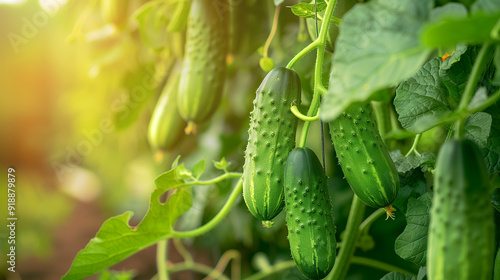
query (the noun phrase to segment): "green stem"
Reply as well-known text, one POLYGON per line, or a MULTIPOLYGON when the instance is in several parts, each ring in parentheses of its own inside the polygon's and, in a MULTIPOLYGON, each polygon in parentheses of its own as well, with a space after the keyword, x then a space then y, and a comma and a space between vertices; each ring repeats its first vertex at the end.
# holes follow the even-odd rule
POLYGON ((410 275, 416 278, 418 276, 417 275, 413 273, 393 265, 367 258, 361 257, 357 257, 353 256, 351 259, 351 262, 357 264, 371 267, 390 272, 395 271, 410 275))
POLYGON ((290 69, 293 68, 294 64, 304 56, 318 46, 319 42, 318 39, 316 39, 303 49, 296 55, 292 59, 287 65, 286 68, 290 69))
POLYGON ((263 50, 263 57, 268 57, 268 50, 271 43, 273 39, 277 29, 279 17, 280 5, 278 5, 277 7, 276 5, 274 16, 272 25, 270 33, 265 43, 263 50))
POLYGON ((366 233, 368 232, 370 227, 375 221, 386 213, 385 208, 380 208, 375 211, 367 218, 363 221, 359 227, 359 231, 361 234, 366 233))
MULTIPOLYGON (((318 41, 314 78, 314 91, 313 98, 310 105, 307 116, 311 117, 316 115, 319 108, 320 102, 320 96, 318 89, 319 85, 323 86, 322 79, 322 74, 324 57, 327 38, 326 38, 329 26, 336 4, 336 0, 331 0, 328 4, 321 27, 318 37, 314 42, 318 41)), ((306 144, 308 131, 310 126, 310 122, 306 121, 303 126, 302 129, 300 141, 298 147, 305 147, 306 144)))
POLYGON ((175 237, 173 240, 175 248, 176 248, 178 252, 182 257, 186 263, 194 263, 193 257, 184 245, 181 239, 176 239, 175 237))
POLYGON ((168 239, 160 240, 157 244, 157 251, 156 258, 158 275, 158 279, 161 280, 167 280, 169 279, 168 274, 166 267, 167 249, 168 239))
POLYGON ((494 104, 500 99, 500 90, 499 90, 492 95, 482 104, 476 107, 469 110, 468 111, 469 113, 473 113, 482 111, 494 104))
POLYGON ((296 105, 295 105, 290 108, 290 109, 293 114, 298 118, 301 120, 306 121, 315 121, 319 119, 319 109, 317 114, 316 115, 316 116, 311 117, 303 115, 298 109, 296 105))
POLYGON ((372 102, 377 122, 378 130, 383 140, 387 134, 391 131, 391 123, 390 110, 388 110, 389 103, 385 102, 373 101, 375 102, 372 102))
POLYGON ((200 227, 196 229, 188 231, 181 232, 175 231, 172 232, 172 237, 177 238, 186 238, 195 237, 204 234, 212 229, 222 221, 229 212, 231 208, 234 204, 238 196, 242 191, 242 179, 240 179, 231 193, 226 203, 223 207, 212 220, 200 227))
POLYGON ((414 153, 420 156, 420 154, 416 149, 419 142, 422 134, 417 134, 415 138, 412 146, 405 156, 406 157, 407 157, 413 153, 414 153))
POLYGON ((226 179, 233 178, 240 178, 242 175, 242 173, 238 172, 227 172, 229 173, 224 173, 224 174, 214 178, 207 180, 198 180, 190 182, 188 182, 185 184, 186 186, 199 185, 209 185, 217 183, 226 179))
POLYGON ((345 232, 344 233, 344 238, 342 241, 342 246, 340 249, 333 268, 330 274, 324 279, 329 280, 339 280, 343 279, 346 274, 349 267, 352 256, 356 247, 356 242, 359 236, 359 227, 363 218, 365 208, 365 204, 354 194, 345 232))
MULTIPOLYGON (((495 46, 490 42, 486 42, 481 48, 475 61, 465 88, 459 105, 457 110, 466 110, 467 107, 474 94, 476 86, 483 71, 489 55, 491 50, 495 46)), ((463 131, 465 119, 466 118, 462 117, 456 123, 456 138, 460 140, 463 136, 463 131)))
POLYGON ((265 270, 252 275, 251 276, 244 279, 245 280, 257 280, 264 279, 273 274, 281 271, 284 270, 292 268, 296 266, 295 262, 292 259, 291 261, 283 262, 277 264, 268 269, 265 270))
MULTIPOLYGON (((209 267, 209 266, 198 263, 193 263, 181 262, 183 263, 178 263, 174 264, 169 267, 169 271, 172 273, 189 270, 195 271, 203 274, 208 275, 213 272, 213 268, 209 267)), ((222 274, 220 275, 219 275, 218 279, 227 280, 231 280, 226 276, 222 274)))

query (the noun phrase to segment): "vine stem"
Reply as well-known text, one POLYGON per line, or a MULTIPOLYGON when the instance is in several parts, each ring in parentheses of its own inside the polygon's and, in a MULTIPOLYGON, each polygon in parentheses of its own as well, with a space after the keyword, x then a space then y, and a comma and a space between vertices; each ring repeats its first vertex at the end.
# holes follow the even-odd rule
POLYGON ((420 140, 422 134, 417 134, 415 138, 412 146, 405 156, 406 157, 407 157, 413 153, 414 153, 420 156, 420 154, 417 150, 416 148, 420 140))
POLYGON ((228 172, 221 175, 220 176, 207 180, 197 180, 190 182, 188 182, 184 185, 188 186, 197 185, 209 185, 217 183, 226 179, 233 178, 239 178, 243 175, 242 174, 241 172, 228 172))
MULTIPOLYGON (((474 94, 475 89, 485 64, 487 61, 488 55, 495 45, 490 42, 486 42, 481 48, 475 61, 461 99, 457 110, 466 110, 467 107, 474 94)), ((462 117, 457 120, 456 125, 456 139, 463 139, 465 117, 462 117)))
POLYGON ((338 280, 343 279, 349 267, 352 256, 356 247, 356 242, 359 236, 359 227, 363 218, 364 212, 366 207, 364 203, 354 194, 345 232, 344 233, 344 238, 333 268, 331 272, 324 280, 338 280))
POLYGON ((273 39, 277 29, 279 17, 279 14, 281 5, 277 5, 275 11, 273 21, 270 33, 265 43, 263 50, 263 57, 268 57, 268 50, 271 43, 273 39))
POLYGON ((229 212, 231 208, 234 204, 239 195, 242 191, 242 179, 240 178, 239 180, 222 209, 217 214, 214 218, 207 223, 200 227, 196 229, 188 231, 181 232, 173 230, 172 237, 177 238, 189 238, 198 236, 204 234, 212 229, 222 221, 229 212))
MULTIPOLYGON (((337 0, 333 0, 329 2, 325 12, 324 19, 322 23, 320 32, 316 40, 312 44, 317 41, 317 52, 315 68, 314 77, 314 91, 313 98, 310 105, 307 116, 311 117, 316 115, 319 108, 320 102, 320 90, 317 88, 323 87, 322 80, 322 72, 325 49, 327 40, 326 37, 331 19, 334 11, 337 0)), ((303 126, 300 141, 298 147, 305 147, 308 131, 310 126, 310 122, 306 121, 303 126)), ((289 64, 290 65, 292 63, 293 59, 289 64)))
POLYGON ((167 280, 169 279, 168 272, 166 268, 167 245, 169 239, 165 239, 160 241, 157 243, 157 252, 156 257, 158 276, 158 280, 167 280))
POLYGON ((351 262, 357 264, 371 267, 390 272, 395 271, 410 275, 416 278, 418 276, 417 275, 413 273, 393 265, 367 258, 361 257, 354 257, 354 255, 351 259, 351 262))
POLYGON ((316 48, 319 44, 319 40, 317 39, 316 39, 303 49, 296 55, 292 59, 287 65, 286 68, 290 69, 293 68, 294 64, 304 56, 311 51, 316 48))
POLYGON ((374 212, 360 224, 359 228, 359 232, 362 233, 367 233, 370 227, 375 221, 386 213, 385 209, 383 208, 379 208, 374 212))

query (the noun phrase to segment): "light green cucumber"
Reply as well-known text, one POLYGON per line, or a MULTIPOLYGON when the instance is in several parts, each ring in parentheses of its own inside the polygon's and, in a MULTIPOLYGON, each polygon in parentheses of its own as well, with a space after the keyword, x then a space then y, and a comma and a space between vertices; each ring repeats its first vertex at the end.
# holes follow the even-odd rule
POLYGON ((429 280, 488 280, 492 279, 495 252, 493 211, 490 200, 490 188, 489 175, 481 153, 475 144, 469 140, 451 140, 443 144, 439 152, 434 177, 434 190, 428 239, 427 256, 427 273, 429 280))

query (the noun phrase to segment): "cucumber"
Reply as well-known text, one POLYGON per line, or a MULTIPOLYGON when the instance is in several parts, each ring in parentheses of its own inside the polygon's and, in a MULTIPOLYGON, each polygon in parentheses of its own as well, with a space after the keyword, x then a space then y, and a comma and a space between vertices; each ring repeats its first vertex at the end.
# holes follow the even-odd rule
POLYGON ((220 0, 216 1, 206 0, 193 0, 188 18, 185 50, 181 77, 178 95, 178 106, 179 112, 183 119, 190 123, 186 133, 195 132, 195 124, 208 120, 215 111, 221 99, 225 79, 226 65, 226 57, 228 50, 228 27, 229 13, 220 7, 228 7, 227 0, 220 0))
POLYGON ((163 89, 159 99, 156 105, 151 118, 148 129, 148 140, 152 148, 156 150, 168 150, 175 146, 181 136, 186 123, 181 117, 177 109, 177 93, 180 77, 178 64, 172 70, 163 89))
POLYGON ((286 221, 288 229, 288 237, 293 258, 300 271, 310 279, 321 279, 327 276, 333 267, 336 256, 336 245, 334 220, 326 183, 327 179, 319 160, 313 151, 308 148, 296 148, 289 155, 286 162, 284 178, 285 182, 286 221))
POLYGON ((451 140, 442 145, 438 155, 434 178, 434 195, 432 203, 427 252, 427 264, 428 276, 430 280, 452 279, 457 280, 473 279, 478 280, 490 280, 492 276, 495 250, 493 212, 490 203, 490 186, 488 172, 481 153, 475 144, 469 140, 451 140))
POLYGON ((387 148, 381 138, 377 128, 376 122, 372 114, 372 109, 370 103, 364 104, 355 104, 350 107, 341 115, 336 119, 329 123, 331 137, 340 164, 346 179, 354 192, 364 203, 371 207, 376 208, 386 207, 389 216, 394 209, 390 205, 395 199, 400 186, 398 173, 394 163, 390 156, 387 148))
POLYGON ((283 177, 286 158, 295 145, 295 140, 297 124, 297 118, 289 111, 292 103, 296 104, 300 102, 301 87, 299 75, 293 70, 281 67, 273 69, 269 72, 257 90, 254 106, 250 119, 249 138, 245 153, 245 161, 243 169, 243 194, 245 202, 250 212, 258 219, 263 221, 263 225, 269 227, 273 225, 270 220, 280 213, 284 205, 283 195, 283 177))

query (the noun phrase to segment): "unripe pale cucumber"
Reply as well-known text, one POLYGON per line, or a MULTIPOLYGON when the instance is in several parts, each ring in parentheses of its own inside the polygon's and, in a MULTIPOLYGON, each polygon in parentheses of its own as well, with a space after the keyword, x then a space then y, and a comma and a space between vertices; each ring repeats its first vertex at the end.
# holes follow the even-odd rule
POLYGON ((336 256, 336 245, 334 219, 327 189, 327 179, 319 160, 313 151, 308 148, 296 148, 288 156, 285 169, 285 186, 286 218, 288 230, 288 237, 293 258, 300 271, 310 279, 321 279, 327 276, 333 267, 336 256))
POLYGON ((330 123, 330 132, 333 144, 340 164, 346 179, 354 192, 364 203, 371 207, 380 208, 389 206, 395 200, 399 187, 399 178, 397 170, 394 163, 389 154, 386 146, 382 140, 378 131, 375 119, 373 118, 371 105, 369 103, 361 105, 354 105, 350 107, 337 118, 330 123))
POLYGON ((199 123, 208 119, 214 112, 218 106, 222 95, 226 69, 226 57, 228 49, 228 29, 229 12, 220 7, 229 7, 226 0, 220 0, 216 1, 208 0, 193 0, 188 18, 185 50, 178 99, 179 112, 186 121, 194 123, 199 123))
POLYGON ((243 169, 243 193, 246 204, 250 212, 267 226, 272 226, 270 220, 280 213, 284 205, 283 196, 283 177, 286 158, 295 145, 295 140, 297 124, 297 118, 289 111, 292 103, 299 104, 301 90, 300 79, 297 73, 289 69, 279 67, 270 71, 264 79, 257 91, 254 103, 254 109, 251 114, 248 143, 245 153, 245 163, 243 169))
POLYGON ((450 140, 441 147, 437 160, 434 176, 434 195, 431 210, 431 218, 429 230, 427 253, 427 268, 429 280, 471 280, 488 280, 492 278, 495 248, 493 211, 490 202, 490 185, 488 172, 481 153, 475 144, 469 140, 450 140))
POLYGON ((148 140, 152 148, 162 150, 167 150, 175 146, 182 134, 186 123, 179 114, 177 107, 177 93, 180 75, 179 70, 180 67, 174 67, 171 72, 163 89, 159 99, 156 105, 151 118, 148 129, 148 140))

